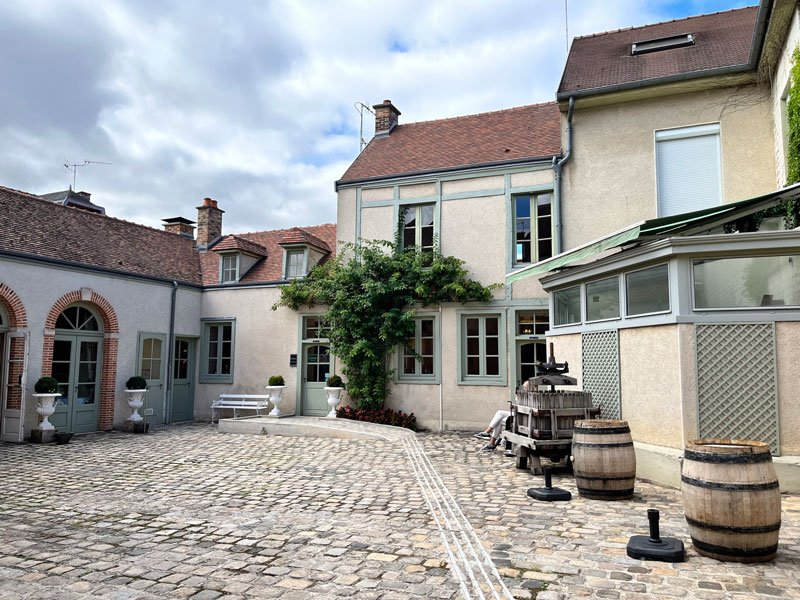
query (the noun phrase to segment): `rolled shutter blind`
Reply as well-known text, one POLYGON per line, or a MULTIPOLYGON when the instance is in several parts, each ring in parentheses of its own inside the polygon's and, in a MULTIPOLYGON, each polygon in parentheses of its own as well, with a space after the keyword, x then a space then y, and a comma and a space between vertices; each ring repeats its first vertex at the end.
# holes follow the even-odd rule
POLYGON ((722 200, 721 193, 719 134, 719 126, 715 124, 696 127, 661 131, 656 132, 658 211, 658 217, 670 216, 720 205, 722 200))

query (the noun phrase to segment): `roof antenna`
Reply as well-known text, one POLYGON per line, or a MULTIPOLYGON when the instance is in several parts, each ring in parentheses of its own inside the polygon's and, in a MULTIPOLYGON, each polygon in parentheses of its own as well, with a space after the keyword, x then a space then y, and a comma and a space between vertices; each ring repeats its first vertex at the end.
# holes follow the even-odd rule
POLYGON ((77 168, 91 164, 113 165, 113 163, 109 162, 95 161, 85 160, 82 164, 76 163, 71 163, 65 162, 64 166, 67 170, 72 172, 73 176, 73 181, 70 190, 74 191, 76 180, 77 168))
POLYGON ((568 20, 568 0, 564 0, 565 12, 565 38, 567 54, 569 53, 569 43, 568 20))
POLYGON ((360 146, 359 153, 361 153, 366 145, 366 141, 363 136, 363 114, 365 110, 374 115, 374 113, 369 106, 361 102, 356 102, 354 106, 357 112, 359 112, 360 118, 360 134, 359 132, 360 146))

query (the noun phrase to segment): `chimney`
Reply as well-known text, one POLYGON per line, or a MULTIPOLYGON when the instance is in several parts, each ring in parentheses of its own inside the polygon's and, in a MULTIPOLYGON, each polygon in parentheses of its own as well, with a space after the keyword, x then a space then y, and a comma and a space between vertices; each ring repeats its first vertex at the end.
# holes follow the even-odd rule
POLYGON ((197 227, 197 237, 196 241, 198 248, 205 249, 220 237, 222 232, 222 214, 225 212, 217 207, 217 201, 210 198, 205 198, 202 205, 196 208, 198 212, 197 227))
POLYGON ((185 237, 189 239, 194 239, 194 226, 195 222, 181 217, 175 217, 169 218, 162 219, 165 231, 185 237))
POLYGON ((392 104, 391 100, 385 99, 382 104, 377 104, 373 106, 375 113, 375 137, 388 136, 399 121, 400 111, 392 104))

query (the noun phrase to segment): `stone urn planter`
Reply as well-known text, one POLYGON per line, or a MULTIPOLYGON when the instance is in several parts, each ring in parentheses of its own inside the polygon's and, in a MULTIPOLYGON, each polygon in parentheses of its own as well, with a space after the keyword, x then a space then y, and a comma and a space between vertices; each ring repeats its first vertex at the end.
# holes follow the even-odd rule
POLYGON ((269 395, 270 402, 273 404, 273 408, 269 415, 270 416, 277 417, 281 416, 280 405, 283 399, 283 395, 285 387, 285 383, 284 378, 280 375, 274 375, 269 378, 268 385, 266 386, 266 390, 269 395))
POLYGON ((344 389, 343 383, 341 379, 338 375, 334 375, 328 378, 326 387, 324 389, 326 396, 326 401, 330 408, 330 412, 325 416, 329 418, 336 418, 336 408, 341 401, 341 394, 344 389))
POLYGON ((38 405, 36 411, 42 417, 42 421, 39 424, 38 429, 42 431, 54 431, 55 429, 54 425, 50 423, 49 418, 55 411, 55 407, 56 399, 60 397, 61 393, 34 393, 33 397, 37 399, 38 405))
POLYGON ((137 376, 135 376, 128 379, 126 383, 126 389, 124 390, 128 397, 128 404, 132 410, 132 414, 126 419, 134 424, 142 422, 143 418, 138 411, 143 405, 144 399, 144 395, 146 392, 146 380, 137 376))

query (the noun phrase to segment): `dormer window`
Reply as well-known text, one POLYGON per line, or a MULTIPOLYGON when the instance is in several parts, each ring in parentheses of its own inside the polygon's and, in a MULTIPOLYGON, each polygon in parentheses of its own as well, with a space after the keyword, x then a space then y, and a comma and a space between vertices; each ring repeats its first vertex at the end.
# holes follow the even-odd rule
POLYGON ((285 275, 287 279, 299 278, 306 276, 306 249, 286 249, 285 275))
POLYGON ((237 252, 233 254, 224 254, 221 258, 221 283, 232 283, 238 281, 239 277, 239 260, 240 256, 237 252))
POLYGON ((690 46, 694 46, 695 42, 693 34, 683 34, 679 35, 643 41, 632 44, 631 51, 632 56, 690 46))

